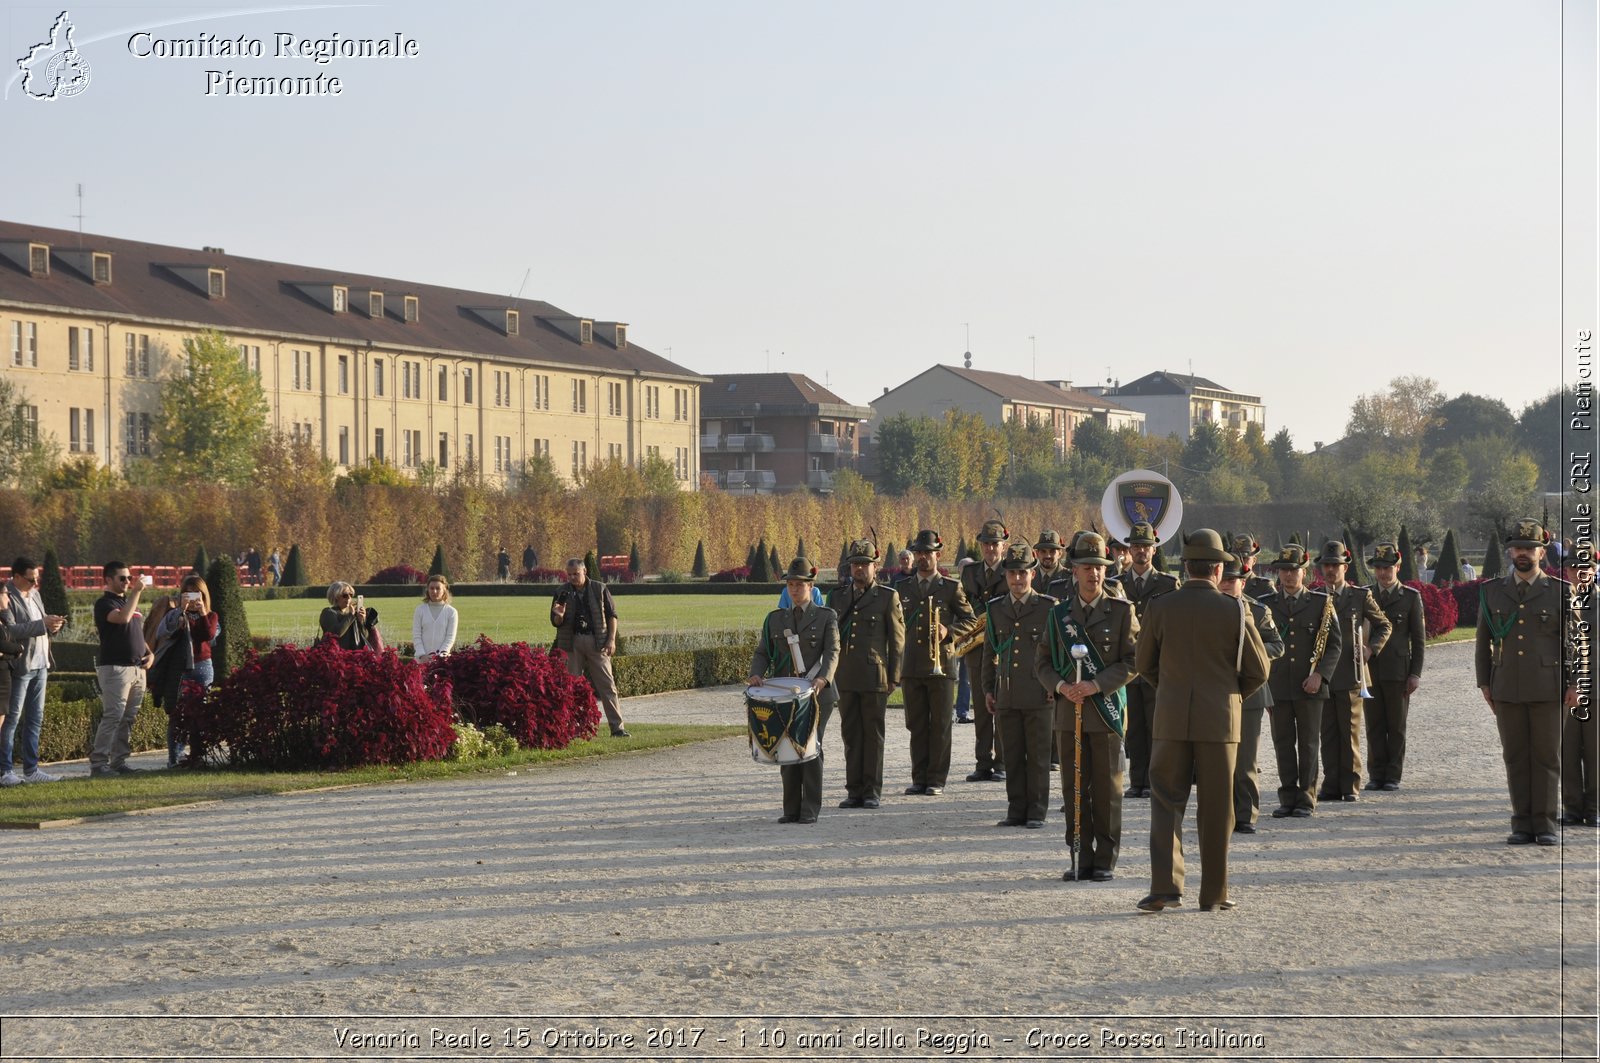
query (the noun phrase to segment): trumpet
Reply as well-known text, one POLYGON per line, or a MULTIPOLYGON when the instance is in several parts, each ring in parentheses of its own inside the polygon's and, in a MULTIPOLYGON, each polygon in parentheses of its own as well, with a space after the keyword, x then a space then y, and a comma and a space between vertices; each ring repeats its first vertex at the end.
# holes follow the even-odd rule
POLYGON ((928 650, 932 667, 929 675, 943 677, 946 673, 942 670, 939 648, 939 609, 937 603, 930 599, 928 603, 929 613, 928 638, 928 650))
POLYGON ((1359 616, 1351 616, 1353 658, 1359 690, 1359 696, 1364 699, 1371 699, 1369 663, 1366 658, 1366 642, 1364 629, 1359 616))

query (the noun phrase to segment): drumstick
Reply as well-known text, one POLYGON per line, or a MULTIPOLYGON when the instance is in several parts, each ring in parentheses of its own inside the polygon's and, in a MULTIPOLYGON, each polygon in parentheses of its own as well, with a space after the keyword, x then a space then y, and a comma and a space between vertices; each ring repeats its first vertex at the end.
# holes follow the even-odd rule
POLYGON ((801 654, 799 639, 792 629, 785 627, 784 632, 785 638, 789 646, 791 654, 791 661, 795 677, 804 677, 804 664, 801 654))

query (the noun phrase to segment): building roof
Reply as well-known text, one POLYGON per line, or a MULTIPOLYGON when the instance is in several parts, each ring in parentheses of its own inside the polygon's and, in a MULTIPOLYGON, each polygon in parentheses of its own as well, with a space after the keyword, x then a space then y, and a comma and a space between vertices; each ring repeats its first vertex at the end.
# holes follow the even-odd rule
POLYGON ((887 393, 897 391, 930 372, 945 370, 1009 402, 1072 409, 1099 409, 1122 410, 1126 408, 1106 397, 1098 396, 1079 390, 1009 374, 937 364, 887 393))
POLYGON ((1121 385, 1115 389, 1114 394, 1136 396, 1173 395, 1188 395, 1198 388, 1203 388, 1231 393, 1231 389, 1206 378, 1163 371, 1156 371, 1129 383, 1121 385))
POLYGON ((488 294, 354 272, 287 264, 228 254, 219 249, 187 249, 0 220, 0 243, 16 254, 18 242, 45 243, 51 247, 49 276, 36 277, 9 255, 0 255, 0 301, 189 327, 214 328, 233 337, 287 334, 315 342, 464 354, 553 367, 581 367, 595 372, 675 377, 701 381, 705 378, 628 340, 619 350, 609 322, 595 322, 592 343, 582 344, 555 323, 564 323, 575 333, 578 316, 543 301, 488 294), (112 254, 112 278, 110 284, 93 284, 87 266, 73 262, 78 251, 112 254), (348 309, 337 313, 306 290, 333 285, 348 287, 348 309), (213 299, 206 294, 204 268, 225 269, 225 296, 213 299), (368 316, 369 291, 385 293, 383 317, 368 316), (418 320, 404 321, 403 296, 419 298, 418 320), (519 311, 518 335, 505 334, 503 310, 519 311))
POLYGON ((862 419, 871 416, 871 408, 855 406, 804 374, 794 373, 753 373, 749 374, 713 374, 701 390, 701 416, 711 417, 749 411, 758 405, 763 412, 780 413, 785 411, 810 412, 815 408, 839 416, 848 416, 862 419))

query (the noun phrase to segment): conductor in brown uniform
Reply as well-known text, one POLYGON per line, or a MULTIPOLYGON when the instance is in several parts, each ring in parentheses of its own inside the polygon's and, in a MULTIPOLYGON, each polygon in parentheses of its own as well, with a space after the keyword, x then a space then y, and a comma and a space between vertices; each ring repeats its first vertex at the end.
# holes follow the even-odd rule
POLYGON ((1235 906, 1228 896, 1227 861, 1233 818, 1233 777, 1241 727, 1242 699, 1266 683, 1269 662, 1260 635, 1245 604, 1222 594, 1218 588, 1224 563, 1231 560, 1217 531, 1201 528, 1185 538, 1182 553, 1186 582, 1176 591, 1151 603, 1143 619, 1136 655, 1136 671, 1151 681, 1155 694, 1150 770, 1152 883, 1150 893, 1137 904, 1145 912, 1180 905, 1184 882, 1181 828, 1192 784, 1197 792, 1197 826, 1201 855, 1201 910, 1226 910, 1235 906))
POLYGON ((1399 547, 1393 542, 1377 542, 1368 561, 1375 578, 1372 597, 1391 622, 1392 634, 1371 663, 1373 695, 1365 709, 1368 749, 1367 764, 1369 780, 1366 790, 1397 791, 1400 787, 1404 764, 1410 696, 1418 689, 1423 668, 1426 634, 1425 614, 1420 592, 1398 581, 1399 547))
POLYGON ((880 808, 887 698, 899 684, 904 647, 905 627, 899 595, 875 579, 879 552, 871 539, 854 540, 848 547, 849 583, 830 592, 827 603, 838 617, 840 650, 834 678, 846 764, 846 798, 839 803, 841 808, 880 808))
MULTIPOLYGON (((1055 694, 1055 734, 1061 765, 1061 786, 1066 799, 1067 845, 1071 849, 1074 803, 1082 800, 1078 815, 1081 834, 1078 880, 1111 881, 1120 850, 1122 803, 1121 739, 1127 722, 1124 689, 1132 675, 1139 625, 1131 602, 1105 593, 1106 574, 1113 565, 1105 539, 1095 532, 1082 532, 1075 538, 1067 558, 1076 579, 1069 596, 1052 609, 1045 643, 1035 652, 1038 680, 1055 694), (1073 757, 1076 715, 1082 713, 1081 795, 1075 792, 1073 757), (1082 680, 1070 651, 1074 643, 1087 647, 1082 680)), ((1073 878, 1070 869, 1062 879, 1073 878)))
POLYGON ((957 667, 950 650, 954 641, 976 630, 981 623, 970 606, 959 582, 941 576, 936 562, 943 543, 936 531, 922 530, 911 545, 914 559, 913 572, 895 583, 907 628, 900 679, 904 694, 906 726, 910 732, 912 782, 904 792, 909 795, 940 795, 947 781, 951 757, 951 738, 957 667))
POLYGON ((1565 581, 1546 576, 1541 569, 1548 535, 1536 520, 1522 519, 1507 539, 1513 570, 1505 577, 1482 584, 1475 656, 1476 679, 1482 695, 1494 713, 1501 741, 1512 811, 1512 831, 1506 841, 1512 845, 1555 845, 1563 711, 1579 705, 1578 670, 1586 642, 1568 611, 1570 588, 1565 581))
POLYGON ((1355 632, 1358 626, 1366 631, 1363 662, 1368 663, 1386 645, 1393 627, 1367 589, 1344 581, 1353 556, 1341 541, 1331 540, 1326 543, 1318 560, 1324 580, 1324 591, 1332 598, 1343 641, 1330 685, 1330 696, 1321 719, 1322 800, 1358 801, 1362 771, 1360 744, 1364 704, 1355 652, 1355 632))
POLYGON ((979 688, 984 694, 984 710, 993 717, 1003 753, 1008 804, 1006 816, 997 825, 1042 829, 1048 805, 1053 699, 1039 681, 1035 668, 1036 647, 1042 643, 1054 599, 1035 592, 1031 586, 1036 561, 1026 542, 1010 543, 1002 559, 1008 589, 1006 594, 991 601, 985 617, 985 643, 979 659, 979 688))
POLYGON ((1286 646, 1282 656, 1271 662, 1269 719, 1279 778, 1278 805, 1272 813, 1273 818, 1309 818, 1315 809, 1318 773, 1318 747, 1322 715, 1328 699, 1328 681, 1334 673, 1342 643, 1337 617, 1329 596, 1303 586, 1308 559, 1304 548, 1295 543, 1282 548, 1271 565, 1278 577, 1279 591, 1261 600, 1269 609, 1286 646))

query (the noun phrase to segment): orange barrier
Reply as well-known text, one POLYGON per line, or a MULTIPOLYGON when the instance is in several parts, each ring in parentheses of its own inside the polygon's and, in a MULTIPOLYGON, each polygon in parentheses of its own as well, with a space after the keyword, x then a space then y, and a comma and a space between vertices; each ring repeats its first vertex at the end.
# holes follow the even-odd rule
MULTIPOLYGON (((95 590, 104 587, 103 566, 99 565, 62 566, 61 572, 65 586, 69 589, 82 590, 95 590)), ((129 566, 135 576, 147 573, 151 575, 157 588, 176 589, 184 578, 193 568, 189 565, 145 565, 133 564, 129 566)), ((248 585, 248 569, 244 566, 237 566, 240 586, 248 585)), ((0 567, 0 579, 10 580, 11 570, 7 567, 0 567)))

